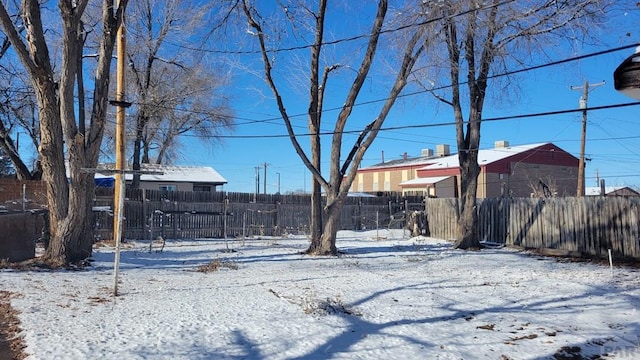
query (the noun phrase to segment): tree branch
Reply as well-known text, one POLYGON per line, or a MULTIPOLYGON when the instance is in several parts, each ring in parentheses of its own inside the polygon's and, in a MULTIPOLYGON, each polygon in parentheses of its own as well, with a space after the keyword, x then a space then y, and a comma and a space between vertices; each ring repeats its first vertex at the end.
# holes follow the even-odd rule
POLYGON ((311 172, 314 177, 323 187, 328 188, 329 184, 323 177, 319 170, 311 162, 299 143, 293 130, 291 122, 285 107, 280 93, 275 84, 272 74, 272 65, 268 55, 268 51, 265 42, 265 35, 261 26, 254 18, 252 14, 253 8, 248 4, 247 0, 243 0, 243 10, 249 23, 249 26, 254 29, 258 38, 263 62, 266 80, 274 95, 278 106, 279 111, 285 123, 286 128, 295 150, 303 162, 311 172))

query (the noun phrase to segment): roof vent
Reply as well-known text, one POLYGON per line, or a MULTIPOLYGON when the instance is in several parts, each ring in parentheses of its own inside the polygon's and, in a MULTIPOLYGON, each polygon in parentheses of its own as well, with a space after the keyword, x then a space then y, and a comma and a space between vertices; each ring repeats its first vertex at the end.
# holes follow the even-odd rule
POLYGON ((421 156, 424 157, 432 157, 434 156, 434 152, 433 149, 422 149, 421 152, 421 156))
POLYGON ((450 156, 450 146, 447 144, 439 144, 437 145, 436 146, 436 152, 438 157, 450 156))
POLYGON ((509 142, 504 140, 498 140, 500 141, 495 141, 494 146, 497 149, 504 148, 508 148, 509 146, 509 142))

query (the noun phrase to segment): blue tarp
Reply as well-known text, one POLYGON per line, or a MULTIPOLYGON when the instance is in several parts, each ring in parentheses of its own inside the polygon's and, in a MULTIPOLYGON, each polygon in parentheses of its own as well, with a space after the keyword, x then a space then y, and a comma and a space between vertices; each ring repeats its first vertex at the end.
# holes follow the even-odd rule
POLYGON ((95 178, 95 183, 97 187, 114 187, 115 183, 115 179, 112 177, 107 177, 103 178, 95 178))

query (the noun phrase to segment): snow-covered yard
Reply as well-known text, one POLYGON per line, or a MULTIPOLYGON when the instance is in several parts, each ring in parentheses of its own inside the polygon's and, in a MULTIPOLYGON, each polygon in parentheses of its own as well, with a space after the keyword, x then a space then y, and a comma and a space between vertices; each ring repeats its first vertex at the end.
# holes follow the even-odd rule
POLYGON ((36 272, 0 271, 0 289, 20 294, 12 299, 12 306, 18 310, 29 359, 449 359, 640 358, 640 270, 616 267, 612 273, 608 266, 561 261, 506 249, 486 249, 480 252, 455 251, 447 241, 430 238, 409 238, 400 231, 339 232, 338 248, 345 254, 337 258, 301 256, 309 242, 304 238, 233 240, 168 241, 163 252, 148 252, 148 243, 132 243, 122 251, 119 296, 112 298, 114 249, 97 248, 92 267, 78 271, 36 272), (217 267, 217 271, 198 272, 199 266, 217 267))

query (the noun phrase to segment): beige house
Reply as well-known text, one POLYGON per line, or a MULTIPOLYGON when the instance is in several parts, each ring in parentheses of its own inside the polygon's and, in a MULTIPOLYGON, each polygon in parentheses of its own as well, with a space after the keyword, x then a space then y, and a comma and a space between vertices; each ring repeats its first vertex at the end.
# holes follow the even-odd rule
POLYGON ((368 167, 359 169, 349 192, 365 192, 369 193, 392 192, 401 192, 402 188, 400 184, 417 178, 417 170, 431 163, 438 157, 449 155, 449 145, 438 145, 436 154, 430 149, 423 149, 420 157, 409 157, 405 154, 402 159, 398 159, 384 162, 368 167))

